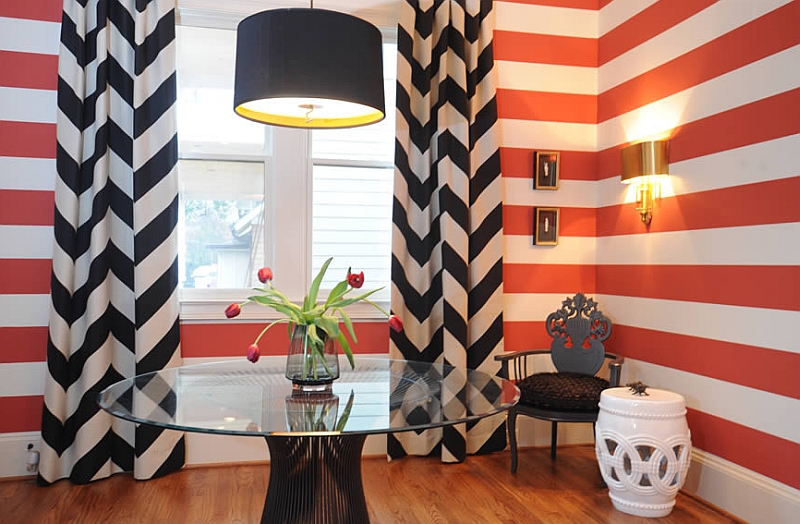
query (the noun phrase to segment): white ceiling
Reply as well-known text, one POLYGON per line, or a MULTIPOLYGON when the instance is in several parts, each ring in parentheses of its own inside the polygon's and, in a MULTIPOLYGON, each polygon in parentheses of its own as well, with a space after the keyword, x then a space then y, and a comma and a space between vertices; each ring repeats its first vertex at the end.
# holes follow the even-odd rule
MULTIPOLYGON (((184 23, 209 27, 217 27, 234 28, 242 18, 254 13, 270 9, 300 7, 310 7, 310 0, 177 0, 179 20, 184 23)), ((347 13, 366 20, 381 28, 394 28, 397 24, 400 0, 313 0, 313 8, 326 9, 347 13)))

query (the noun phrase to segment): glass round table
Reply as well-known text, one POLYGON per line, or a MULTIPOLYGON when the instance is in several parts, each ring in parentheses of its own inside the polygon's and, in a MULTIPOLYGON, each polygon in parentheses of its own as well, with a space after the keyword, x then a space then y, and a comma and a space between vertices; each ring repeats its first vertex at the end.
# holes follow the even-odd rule
POLYGON ((285 378, 283 366, 243 361, 228 361, 172 368, 123 380, 102 391, 98 399, 99 405, 112 415, 130 421, 178 430, 215 434, 260 436, 266 439, 270 455, 270 474, 261 523, 306 524, 310 523, 349 524, 369 523, 369 519, 361 476, 361 452, 368 435, 436 428, 475 420, 500 413, 516 404, 520 393, 514 383, 484 372, 462 369, 441 364, 359 357, 353 370, 343 365, 341 375, 327 392, 305 393, 293 391, 291 382, 285 378))

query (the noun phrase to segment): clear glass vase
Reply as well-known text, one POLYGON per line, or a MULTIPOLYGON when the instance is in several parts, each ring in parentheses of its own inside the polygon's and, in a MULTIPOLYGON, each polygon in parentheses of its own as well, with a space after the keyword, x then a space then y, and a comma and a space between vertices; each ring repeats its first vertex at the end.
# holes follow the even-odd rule
POLYGON ((291 395, 285 398, 286 419, 288 430, 295 432, 327 432, 336 430, 339 402, 339 397, 331 392, 313 393, 303 392, 295 390, 291 395))
POLYGON ((340 376, 338 357, 338 353, 336 341, 332 339, 325 339, 322 349, 315 348, 308 336, 308 327, 304 325, 295 325, 290 343, 287 359, 285 377, 292 381, 294 389, 309 392, 323 391, 330 390, 332 382, 340 376))

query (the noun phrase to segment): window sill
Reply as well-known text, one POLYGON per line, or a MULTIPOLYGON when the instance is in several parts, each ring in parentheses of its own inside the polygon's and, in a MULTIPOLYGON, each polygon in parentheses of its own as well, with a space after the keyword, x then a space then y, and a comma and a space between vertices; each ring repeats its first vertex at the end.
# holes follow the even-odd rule
MULTIPOLYGON (((226 307, 231 303, 244 301, 246 297, 241 290, 214 290, 217 296, 213 298, 181 298, 180 305, 181 321, 185 323, 200 323, 205 322, 228 321, 224 313, 226 307)), ((266 322, 286 317, 269 307, 250 304, 242 308, 242 312, 236 319, 237 321, 266 322)), ((347 315, 355 322, 385 321, 386 317, 372 306, 364 303, 357 303, 346 307, 347 315)), ((387 301, 375 301, 384 310, 389 311, 390 306, 387 301)))

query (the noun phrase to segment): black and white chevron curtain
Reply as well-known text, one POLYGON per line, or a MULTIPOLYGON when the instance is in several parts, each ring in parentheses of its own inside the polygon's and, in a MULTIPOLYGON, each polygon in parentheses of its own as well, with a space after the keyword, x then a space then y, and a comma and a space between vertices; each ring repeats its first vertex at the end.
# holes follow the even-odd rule
MULTIPOLYGON (((392 309, 404 321, 404 332, 391 334, 391 356, 417 361, 436 362, 495 373, 500 369, 492 356, 503 351, 502 220, 502 184, 499 153, 499 130, 492 40, 494 25, 493 0, 404 0, 398 32, 397 127, 396 136, 392 263, 392 309)), ((390 434, 388 438, 389 457, 440 454, 444 462, 463 461, 467 454, 502 450, 506 445, 505 418, 499 416, 436 430, 390 434)), ((499 393, 489 385, 482 388, 467 388, 463 373, 453 374, 446 382, 438 410, 455 416, 499 393)), ((407 418, 430 416, 430 405, 426 414, 420 409, 402 415, 407 418)))
POLYGON ((130 470, 137 479, 156 477, 179 468, 185 463, 183 434, 121 421, 100 410, 96 402, 99 391, 118 380, 180 363, 177 246, 178 210, 175 39, 175 0, 64 0, 59 63, 53 272, 51 282, 51 303, 39 481, 46 485, 64 477, 81 484, 130 470))

